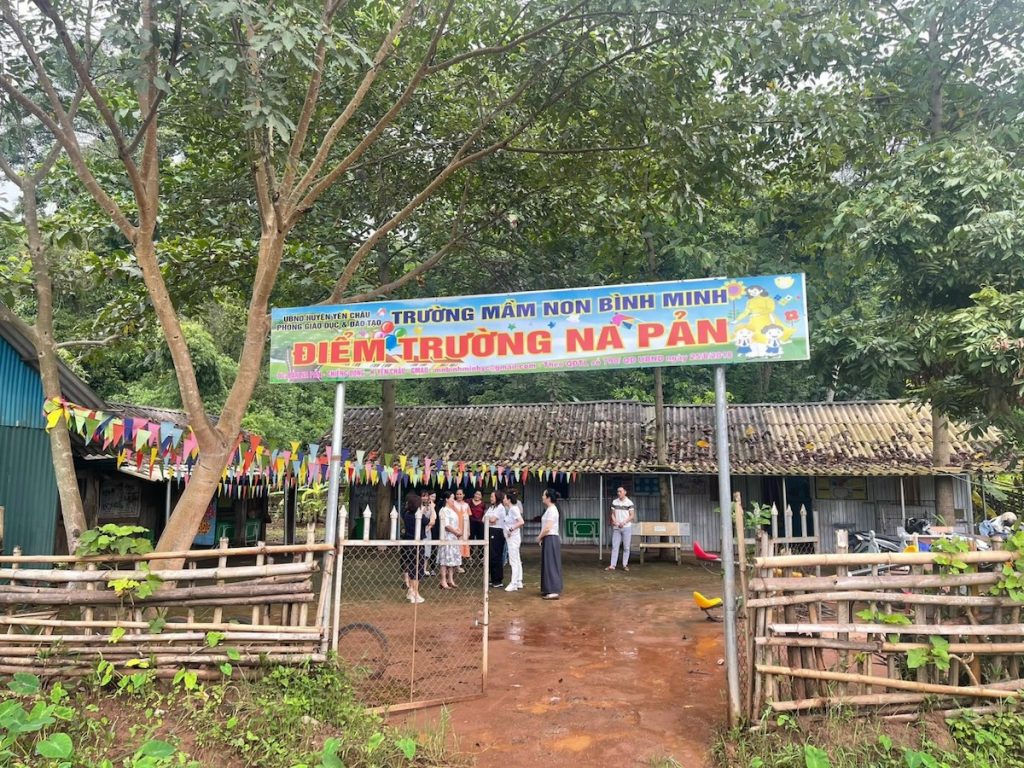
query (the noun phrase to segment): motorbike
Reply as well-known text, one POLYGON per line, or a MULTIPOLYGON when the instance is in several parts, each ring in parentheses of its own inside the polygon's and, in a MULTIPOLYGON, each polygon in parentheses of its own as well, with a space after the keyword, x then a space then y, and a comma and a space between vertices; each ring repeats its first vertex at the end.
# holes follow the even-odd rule
MULTIPOLYGON (((849 532, 849 548, 852 553, 900 553, 913 543, 915 534, 927 538, 919 541, 918 545, 922 551, 930 550, 930 543, 927 539, 942 538, 961 538, 973 541, 976 551, 990 551, 990 543, 978 537, 956 533, 932 534, 931 523, 926 519, 914 517, 905 519, 905 525, 897 536, 875 534, 874 530, 849 532)), ((882 573, 909 573, 909 566, 879 566, 875 568, 863 568, 850 571, 850 575, 866 575, 873 572, 882 573)), ((993 565, 985 565, 982 569, 991 569, 993 565)))

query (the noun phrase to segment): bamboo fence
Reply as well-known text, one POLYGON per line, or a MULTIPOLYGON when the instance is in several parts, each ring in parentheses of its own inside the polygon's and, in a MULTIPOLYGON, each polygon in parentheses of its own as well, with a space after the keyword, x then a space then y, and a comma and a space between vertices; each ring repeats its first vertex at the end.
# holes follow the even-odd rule
POLYGON ((753 673, 745 703, 747 718, 756 722, 765 711, 819 714, 841 707, 903 720, 926 708, 949 714, 967 709, 986 711, 1002 701, 1019 698, 1024 687, 1021 664, 1024 654, 1024 624, 1021 620, 1022 603, 992 590, 1003 577, 1003 567, 1015 568, 1016 553, 1004 551, 966 552, 953 557, 965 568, 950 568, 950 556, 939 552, 848 554, 845 531, 838 531, 837 554, 772 556, 768 537, 762 537, 744 598, 747 614, 746 669, 753 673), (865 575, 848 576, 851 567, 865 575))
POLYGON ((184 666, 204 677, 218 676, 221 664, 253 668, 264 663, 292 664, 324 660, 327 632, 315 607, 329 590, 321 587, 331 579, 318 579, 317 554, 335 550, 332 544, 316 542, 312 525, 303 544, 230 548, 223 538, 218 548, 140 555, 82 556, 23 556, 18 550, 0 557, 0 674, 29 672, 44 676, 90 675, 101 658, 126 672, 152 668, 158 676, 170 676, 184 666))

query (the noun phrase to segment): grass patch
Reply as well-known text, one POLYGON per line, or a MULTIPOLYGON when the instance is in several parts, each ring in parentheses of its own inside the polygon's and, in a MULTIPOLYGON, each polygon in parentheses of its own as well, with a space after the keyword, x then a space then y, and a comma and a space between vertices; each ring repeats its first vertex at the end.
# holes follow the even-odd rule
POLYGON ((998 713, 987 715, 966 715, 946 723, 941 717, 924 714, 914 723, 898 724, 836 712, 824 720, 806 724, 793 717, 783 716, 771 724, 771 728, 754 733, 744 730, 735 730, 717 735, 712 751, 712 764, 725 768, 1024 768, 1024 713, 1012 706, 998 713))
POLYGON ((381 717, 367 714, 357 699, 345 669, 333 663, 296 667, 270 667, 251 679, 228 678, 206 685, 184 670, 170 683, 159 683, 148 669, 123 676, 111 673, 101 662, 93 676, 73 684, 56 683, 44 688, 34 675, 15 675, 0 695, 0 765, 15 768, 316 768, 425 768, 468 765, 468 761, 458 756, 446 715, 436 730, 422 737, 387 726, 381 717))

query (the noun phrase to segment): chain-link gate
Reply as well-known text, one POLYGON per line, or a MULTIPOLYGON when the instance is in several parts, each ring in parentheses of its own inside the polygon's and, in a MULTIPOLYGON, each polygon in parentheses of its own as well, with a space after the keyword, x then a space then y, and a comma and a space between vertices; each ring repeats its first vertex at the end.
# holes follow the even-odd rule
POLYGON ((486 678, 487 630, 487 542, 474 540, 449 543, 399 540, 345 540, 340 543, 336 577, 340 591, 340 610, 337 632, 337 656, 352 667, 358 691, 366 706, 394 711, 441 704, 482 695, 486 678), (441 547, 457 548, 463 554, 461 571, 454 574, 456 589, 440 589, 438 558, 441 547), (422 564, 426 573, 418 584, 422 602, 410 602, 403 575, 410 560, 417 566, 422 564))

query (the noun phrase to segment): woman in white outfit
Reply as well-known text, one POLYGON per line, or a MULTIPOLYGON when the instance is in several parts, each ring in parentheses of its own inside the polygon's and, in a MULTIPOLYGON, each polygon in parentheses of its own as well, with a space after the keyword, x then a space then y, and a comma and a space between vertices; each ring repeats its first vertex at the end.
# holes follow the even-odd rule
POLYGON ((612 571, 616 570, 620 545, 623 549, 622 562, 623 570, 629 572, 628 562, 630 553, 632 524, 635 519, 635 508, 633 503, 628 497, 624 488, 620 486, 617 490, 617 498, 612 501, 609 520, 612 532, 612 544, 610 566, 605 570, 612 571))
POLYGON ((508 556, 512 571, 511 580, 505 591, 515 591, 523 589, 523 570, 521 556, 521 549, 522 529, 525 525, 525 521, 518 506, 513 504, 510 498, 503 493, 499 492, 500 498, 500 504, 504 512, 504 526, 508 556))
POLYGON ((458 587, 454 580, 456 571, 462 565, 462 558, 459 544, 453 543, 460 541, 462 536, 461 519, 455 505, 455 498, 450 496, 440 513, 439 518, 442 544, 440 544, 437 558, 440 566, 440 588, 447 589, 458 587))

